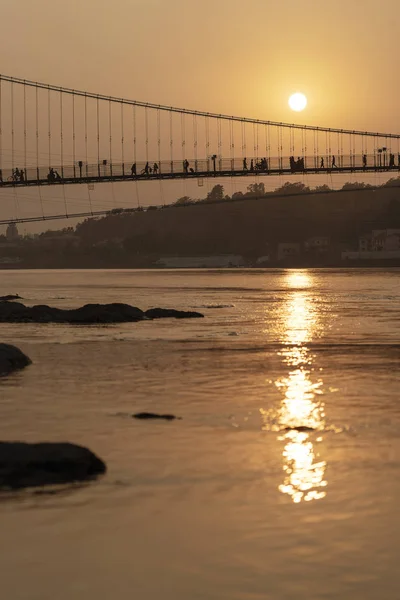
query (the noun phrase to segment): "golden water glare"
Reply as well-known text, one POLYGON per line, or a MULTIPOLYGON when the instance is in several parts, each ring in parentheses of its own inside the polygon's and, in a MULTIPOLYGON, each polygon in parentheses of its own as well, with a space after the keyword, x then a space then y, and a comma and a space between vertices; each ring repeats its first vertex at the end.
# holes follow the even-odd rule
MULTIPOLYGON (((323 430, 325 422, 324 404, 322 400, 322 380, 318 371, 318 379, 315 378, 313 367, 313 354, 307 346, 318 334, 321 325, 318 318, 318 313, 309 290, 312 284, 312 275, 306 272, 292 271, 288 273, 287 283, 290 290, 288 301, 284 309, 281 340, 286 347, 281 353, 283 360, 289 367, 288 376, 278 379, 274 384, 282 391, 283 397, 279 411, 279 421, 281 430, 285 428, 308 428, 315 430, 323 430)), ((285 443, 282 454, 283 458, 284 482, 278 487, 281 492, 290 496, 295 503, 325 498, 327 482, 325 478, 326 461, 320 460, 315 444, 323 440, 320 436, 313 442, 310 433, 304 430, 290 429, 278 438, 285 443)))

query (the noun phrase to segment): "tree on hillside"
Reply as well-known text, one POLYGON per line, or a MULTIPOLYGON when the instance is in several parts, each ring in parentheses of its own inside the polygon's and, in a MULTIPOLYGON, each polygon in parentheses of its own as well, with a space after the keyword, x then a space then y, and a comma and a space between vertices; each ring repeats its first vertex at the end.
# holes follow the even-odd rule
POLYGON ((317 192, 329 192, 333 190, 328 186, 329 185, 324 184, 322 185, 316 186, 314 191, 317 192))
POLYGON ((207 195, 207 200, 210 201, 222 201, 224 197, 224 189, 222 185, 218 184, 217 183, 207 195))
POLYGON ((396 187, 400 186, 400 177, 395 177, 397 178, 392 178, 387 181, 387 182, 383 184, 383 187, 396 187))
POLYGON ((188 204, 192 202, 192 199, 188 196, 183 196, 176 200, 175 204, 178 205, 183 205, 188 204))
POLYGON ((292 183, 287 181, 284 185, 274 190, 274 194, 288 194, 286 195, 296 194, 307 193, 311 191, 309 187, 304 184, 305 183, 299 182, 292 183))
POLYGON ((345 191, 348 190, 365 189, 372 188, 373 186, 369 184, 367 184, 363 182, 346 182, 341 189, 345 191))
POLYGON ((265 187, 264 183, 252 183, 254 184, 250 184, 247 188, 247 194, 245 195, 258 196, 264 196, 265 194, 265 187))

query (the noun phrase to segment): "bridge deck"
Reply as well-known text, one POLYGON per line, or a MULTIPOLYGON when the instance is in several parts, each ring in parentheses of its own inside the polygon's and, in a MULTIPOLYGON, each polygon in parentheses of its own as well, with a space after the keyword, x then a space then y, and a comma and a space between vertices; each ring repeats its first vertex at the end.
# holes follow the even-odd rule
POLYGON ((356 173, 360 174, 390 172, 396 173, 400 172, 400 165, 392 166, 373 166, 340 166, 329 168, 307 167, 303 169, 275 168, 262 170, 258 169, 222 169, 194 171, 175 171, 143 173, 133 175, 122 166, 118 168, 109 167, 106 173, 94 173, 93 168, 79 172, 79 169, 68 167, 68 171, 74 170, 75 174, 66 172, 67 168, 61 169, 62 175, 53 179, 42 173, 33 173, 34 169, 24 171, 23 179, 15 179, 10 173, 8 177, 0 180, 0 188, 17 187, 47 186, 51 185, 82 184, 129 181, 143 181, 187 179, 219 178, 267 176, 322 174, 347 174, 356 173))

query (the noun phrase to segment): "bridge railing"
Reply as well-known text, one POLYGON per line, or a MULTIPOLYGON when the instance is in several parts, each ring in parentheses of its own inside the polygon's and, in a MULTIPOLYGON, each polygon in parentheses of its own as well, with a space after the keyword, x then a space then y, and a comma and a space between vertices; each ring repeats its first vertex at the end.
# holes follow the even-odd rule
POLYGON ((34 184, 99 181, 119 179, 152 179, 164 176, 189 177, 211 177, 220 174, 238 176, 250 174, 259 174, 298 173, 307 171, 320 172, 378 170, 400 170, 400 155, 384 153, 365 155, 333 155, 282 157, 270 157, 266 156, 242 158, 221 158, 215 155, 206 159, 189 159, 169 161, 139 161, 135 163, 111 163, 107 161, 96 163, 87 163, 79 161, 73 165, 30 166, 24 169, 5 168, 1 171, 0 184, 10 184, 22 185, 28 183, 34 184))

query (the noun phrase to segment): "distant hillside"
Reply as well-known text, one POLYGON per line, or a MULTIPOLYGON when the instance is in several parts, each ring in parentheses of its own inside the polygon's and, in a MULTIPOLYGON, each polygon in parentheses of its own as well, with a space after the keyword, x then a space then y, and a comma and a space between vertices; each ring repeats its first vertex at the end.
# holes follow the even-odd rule
POLYGON ((112 241, 121 243, 128 254, 179 255, 214 254, 241 254, 245 256, 261 256, 280 242, 302 242, 313 236, 329 236, 333 243, 355 244, 359 235, 374 228, 400 227, 400 187, 383 187, 370 189, 333 191, 290 195, 274 195, 258 198, 253 197, 209 203, 204 202, 185 206, 173 205, 160 209, 135 212, 124 212, 97 219, 88 219, 77 227, 76 233, 85 247, 112 241))

